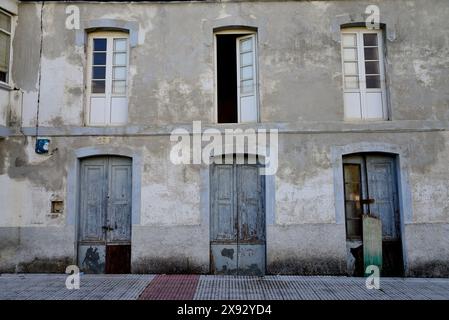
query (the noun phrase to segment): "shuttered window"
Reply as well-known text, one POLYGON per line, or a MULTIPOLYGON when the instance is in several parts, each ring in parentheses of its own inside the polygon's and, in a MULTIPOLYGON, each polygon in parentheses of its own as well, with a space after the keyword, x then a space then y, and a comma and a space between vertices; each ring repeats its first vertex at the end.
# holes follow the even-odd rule
POLYGON ((382 32, 381 30, 372 30, 356 28, 344 28, 341 33, 344 96, 345 120, 388 120, 388 115, 386 101, 386 96, 384 66, 382 32))
POLYGON ((0 81, 7 83, 9 82, 9 70, 10 56, 11 34, 11 16, 1 11, 0 12, 0 81))

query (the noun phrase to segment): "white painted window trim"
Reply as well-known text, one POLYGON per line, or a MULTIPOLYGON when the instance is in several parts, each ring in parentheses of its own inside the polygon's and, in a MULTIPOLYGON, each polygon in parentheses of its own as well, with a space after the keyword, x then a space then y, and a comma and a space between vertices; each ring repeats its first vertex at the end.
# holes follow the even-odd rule
POLYGON ((357 40, 358 73, 359 89, 346 89, 345 84, 344 56, 343 47, 343 38, 341 42, 341 54, 342 80, 343 92, 348 93, 355 92, 360 93, 361 118, 350 118, 345 115, 345 121, 384 121, 389 120, 389 112, 387 102, 386 78, 385 73, 385 57, 383 35, 383 30, 371 30, 366 28, 352 27, 341 29, 341 35, 348 34, 356 34, 357 40), (365 61, 363 39, 363 34, 368 34, 366 33, 377 34, 379 60, 380 82, 381 88, 374 88, 376 89, 366 88, 365 65, 365 61), (366 116, 366 94, 370 92, 380 92, 382 96, 382 118, 370 118, 366 116))
POLYGON ((240 63, 239 44, 239 40, 246 37, 254 37, 254 48, 253 52, 254 70, 255 101, 256 105, 257 119, 256 123, 260 122, 260 113, 259 90, 259 77, 258 54, 258 40, 256 31, 241 29, 231 29, 227 30, 223 30, 214 32, 214 89, 215 93, 214 98, 215 99, 214 106, 214 122, 218 124, 218 74, 217 70, 218 62, 217 58, 218 54, 217 49, 217 35, 243 35, 237 38, 236 41, 237 75, 236 83, 237 87, 237 93, 238 123, 242 123, 240 119, 240 63))
POLYGON ((88 34, 87 57, 86 84, 86 126, 122 126, 128 123, 127 118, 125 122, 115 123, 111 122, 111 97, 126 97, 128 104, 129 100, 129 63, 130 51, 129 36, 127 32, 113 31, 104 31, 102 32, 93 32, 88 34), (105 94, 92 93, 92 77, 93 55, 93 40, 97 38, 103 38, 107 39, 106 69, 105 88, 105 94), (125 94, 116 94, 112 93, 113 61, 113 52, 114 39, 125 39, 126 37, 127 43, 126 79, 126 87, 125 94), (92 123, 91 118, 91 97, 101 97, 105 95, 107 106, 105 114, 105 118, 103 123, 92 123))
POLYGON ((2 32, 8 35, 9 35, 10 39, 9 44, 9 58, 8 65, 7 78, 7 82, 1 81, 0 82, 0 86, 4 87, 9 88, 11 84, 11 75, 12 55, 12 43, 14 30, 13 27, 14 26, 13 22, 14 16, 9 13, 1 8, 0 7, 0 12, 10 17, 10 31, 5 30, 0 28, 0 32, 2 32))

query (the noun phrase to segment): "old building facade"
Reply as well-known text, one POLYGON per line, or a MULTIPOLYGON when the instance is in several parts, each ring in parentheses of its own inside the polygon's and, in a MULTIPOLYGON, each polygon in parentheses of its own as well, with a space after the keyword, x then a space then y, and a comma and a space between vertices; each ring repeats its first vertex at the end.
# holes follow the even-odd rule
POLYGON ((449 52, 449 4, 446 0, 294 1, 206 1, 116 3, 1 0, 0 11, 0 272, 63 272, 68 265, 76 264, 86 271, 112 273, 231 273, 254 274, 363 274, 363 247, 370 235, 363 231, 362 214, 371 214, 381 221, 383 271, 385 275, 426 276, 449 276, 449 52), (195 120, 201 122, 202 130, 278 129, 278 148, 255 153, 262 159, 277 151, 277 172, 260 176, 259 165, 238 163, 239 154, 232 155, 230 164, 177 164, 170 160, 174 144, 171 133, 180 128, 192 134, 195 120), (378 8, 379 28, 369 26, 367 17, 378 8))

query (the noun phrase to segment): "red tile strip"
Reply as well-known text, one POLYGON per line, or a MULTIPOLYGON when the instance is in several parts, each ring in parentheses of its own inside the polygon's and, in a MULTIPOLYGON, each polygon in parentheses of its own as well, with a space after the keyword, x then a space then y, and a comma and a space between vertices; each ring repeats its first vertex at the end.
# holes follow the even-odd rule
POLYGON ((139 300, 192 300, 195 294, 200 276, 198 275, 157 275, 143 291, 139 297, 139 300))

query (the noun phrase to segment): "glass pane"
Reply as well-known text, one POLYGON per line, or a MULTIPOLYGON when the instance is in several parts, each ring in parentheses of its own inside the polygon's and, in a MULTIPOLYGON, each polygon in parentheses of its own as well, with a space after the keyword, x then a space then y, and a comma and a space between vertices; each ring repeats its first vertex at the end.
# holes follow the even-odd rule
POLYGON ((10 36, 4 33, 0 32, 0 71, 7 72, 9 71, 9 67, 10 47, 10 36))
POLYGON ((101 38, 95 38, 97 39, 93 39, 94 45, 94 51, 106 51, 107 49, 107 39, 101 38))
POLYGON ((353 182, 360 183, 360 166, 357 164, 345 164, 344 167, 344 180, 346 183, 353 182))
POLYGON ((380 76, 376 75, 377 76, 366 76, 366 87, 369 88, 380 88, 380 76))
POLYGON ((252 65, 252 60, 253 56, 252 52, 248 52, 250 53, 245 53, 241 54, 241 65, 244 66, 248 65, 252 65))
POLYGON ((105 75, 106 67, 93 67, 92 74, 92 78, 95 79, 105 79, 105 75))
POLYGON ((127 40, 125 39, 114 39, 114 51, 127 51, 127 40))
POLYGON ((5 72, 0 71, 0 81, 5 82, 7 82, 7 73, 5 72))
POLYGON ((357 219, 359 220, 347 220, 347 231, 348 237, 355 238, 360 238, 362 235, 362 224, 361 219, 357 219))
POLYGON ((124 94, 126 91, 126 81, 113 81, 113 93, 120 94, 124 94))
POLYGON ((114 65, 126 65, 126 57, 127 57, 126 53, 114 53, 114 65))
POLYGON ((94 53, 93 56, 93 64, 96 65, 106 65, 106 53, 94 53))
POLYGON ((352 60, 358 60, 357 57, 357 49, 352 49, 353 48, 349 49, 344 49, 343 52, 343 56, 345 61, 352 60))
POLYGON ((113 70, 113 78, 116 79, 122 80, 126 80, 126 67, 114 67, 113 70))
POLYGON ((245 67, 241 68, 241 79, 243 80, 252 79, 253 77, 253 67, 251 66, 247 66, 249 67, 245 67))
POLYGON ((251 94, 253 91, 253 87, 254 83, 253 80, 246 80, 241 82, 241 94, 251 94))
POLYGON ((368 61, 370 62, 365 62, 365 73, 368 74, 380 74, 379 67, 379 63, 376 61, 368 61))
POLYGON ((346 202, 345 207, 346 217, 350 219, 354 219, 361 218, 362 212, 360 206, 360 202, 356 202, 348 201, 350 202, 346 202))
POLYGON ((105 93, 105 81, 103 80, 93 80, 92 83, 92 93, 105 93))
POLYGON ((374 48, 364 48, 365 60, 379 60, 378 53, 378 48, 376 47, 374 48))
POLYGON ((346 76, 345 79, 345 88, 348 89, 357 89, 359 88, 359 84, 358 77, 356 76, 346 76))
POLYGON ((345 75, 358 75, 358 67, 356 62, 345 62, 344 65, 344 69, 345 75))
POLYGON ((377 34, 375 33, 365 33, 364 35, 363 33, 364 45, 365 46, 377 46, 378 44, 377 38, 377 34))
POLYGON ((0 29, 6 30, 6 31, 10 32, 11 30, 11 17, 1 12, 0 13, 0 29))
POLYGON ((357 46, 357 43, 356 34, 343 34, 342 36, 343 46, 346 47, 353 47, 357 46))
POLYGON ((242 40, 240 43, 240 52, 245 52, 252 51, 252 38, 250 39, 242 40))

